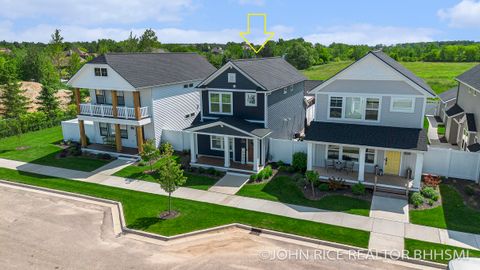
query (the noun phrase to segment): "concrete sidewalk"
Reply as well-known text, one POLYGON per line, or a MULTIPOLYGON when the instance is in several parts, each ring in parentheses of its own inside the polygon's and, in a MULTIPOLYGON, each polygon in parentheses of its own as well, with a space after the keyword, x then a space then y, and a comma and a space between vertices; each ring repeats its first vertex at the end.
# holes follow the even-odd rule
MULTIPOLYGON (((392 239, 397 240, 390 245, 381 248, 388 249, 398 248, 399 239, 408 238, 460 247, 480 250, 480 235, 453 231, 431 227, 418 225, 375 217, 369 217, 308 207, 265 200, 181 187, 172 194, 173 197, 249 210, 299 219, 351 228, 372 232, 371 237, 385 244, 392 239)), ((98 169, 99 173, 88 173, 10 160, 0 158, 0 167, 81 181, 161 195, 168 195, 155 183, 102 174, 112 169, 98 169)))
POLYGON ((247 183, 249 179, 249 175, 244 174, 228 173, 227 174, 211 187, 208 190, 212 192, 215 192, 227 194, 231 194, 231 195, 235 194, 247 183))

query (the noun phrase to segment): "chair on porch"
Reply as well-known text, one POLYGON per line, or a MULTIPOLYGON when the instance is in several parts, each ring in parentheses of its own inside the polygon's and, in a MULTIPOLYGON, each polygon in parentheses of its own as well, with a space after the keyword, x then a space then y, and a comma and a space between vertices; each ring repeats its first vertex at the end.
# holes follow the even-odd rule
POLYGON ((346 161, 344 166, 343 169, 347 174, 347 176, 350 172, 353 173, 354 167, 354 162, 350 161, 346 161))
POLYGON ((335 169, 335 167, 334 160, 329 159, 325 159, 324 161, 325 165, 325 168, 328 173, 328 169, 330 168, 335 169))

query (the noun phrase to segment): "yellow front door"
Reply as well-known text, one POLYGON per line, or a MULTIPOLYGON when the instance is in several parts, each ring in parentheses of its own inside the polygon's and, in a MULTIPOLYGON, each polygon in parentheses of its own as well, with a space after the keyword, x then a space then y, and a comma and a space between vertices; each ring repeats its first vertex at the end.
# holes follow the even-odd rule
POLYGON ((401 154, 400 152, 392 151, 386 151, 385 163, 384 172, 385 174, 398 175, 399 173, 400 168, 401 154))

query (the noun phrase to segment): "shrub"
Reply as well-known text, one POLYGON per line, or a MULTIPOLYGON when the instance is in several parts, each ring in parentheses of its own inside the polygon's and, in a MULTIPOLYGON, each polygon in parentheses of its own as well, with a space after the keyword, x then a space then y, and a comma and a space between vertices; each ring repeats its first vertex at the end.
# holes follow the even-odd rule
POLYGON ((105 152, 102 156, 102 159, 109 160, 112 158, 110 154, 106 153, 105 152))
POLYGON ((468 185, 466 186, 465 186, 464 190, 467 195, 469 196, 473 196, 475 194, 475 190, 472 186, 468 185))
POLYGON ((329 190, 329 185, 326 183, 322 183, 320 184, 319 184, 318 188, 320 191, 324 191, 325 192, 329 190))
POLYGON ((411 195, 410 200, 410 201, 416 208, 422 204, 423 204, 424 200, 424 198, 421 194, 420 192, 415 192, 411 195))
POLYGON ((437 187, 441 182, 441 178, 439 176, 435 176, 428 174, 429 175, 425 175, 423 180, 425 185, 429 187, 437 187))
POLYGON ((433 201, 437 201, 439 197, 439 195, 437 191, 434 188, 430 187, 424 187, 421 191, 421 195, 422 195, 426 198, 432 199, 433 201))
POLYGON ((67 157, 67 150, 65 149, 60 153, 60 157, 63 158, 67 157))
POLYGON ((145 162, 142 160, 138 162, 138 166, 141 167, 142 167, 146 166, 146 162, 145 162))
POLYGON ((260 180, 258 181, 265 179, 266 179, 264 170, 260 170, 262 171, 258 172, 257 176, 257 180, 260 180))
POLYGON ((307 165, 307 154, 306 154, 302 152, 297 152, 293 154, 292 161, 292 167, 297 171, 302 172, 302 173, 306 171, 307 165))
POLYGON ((173 146, 169 143, 168 142, 166 143, 161 144, 160 149, 160 154, 163 156, 169 156, 173 155, 174 151, 173 146))
POLYGON ((365 193, 365 185, 361 183, 357 183, 353 185, 352 184, 351 189, 353 194, 358 195, 364 195, 365 193))
POLYGON ((249 182, 253 182, 257 180, 258 177, 257 174, 252 174, 251 176, 250 174, 249 182))
POLYGON ((430 199, 428 199, 428 204, 431 206, 433 206, 434 202, 434 200, 430 199))
POLYGON ((203 174, 205 173, 205 169, 203 167, 199 167, 198 169, 198 173, 203 174))
POLYGON ((278 160, 280 161, 276 162, 277 166, 280 167, 284 166, 285 164, 282 160, 278 160))
POLYGON ((335 191, 343 187, 345 181, 342 179, 335 179, 334 177, 330 177, 328 181, 329 181, 328 186, 329 184, 329 189, 335 191))
POLYGON ((287 166, 286 169, 288 173, 293 173, 297 170, 292 166, 287 166))
POLYGON ((215 168, 211 167, 210 167, 206 170, 207 174, 214 175, 216 174, 216 172, 215 168))
POLYGON ((302 174, 296 173, 295 175, 294 173, 293 179, 295 182, 299 182, 303 180, 304 180, 304 176, 302 174))

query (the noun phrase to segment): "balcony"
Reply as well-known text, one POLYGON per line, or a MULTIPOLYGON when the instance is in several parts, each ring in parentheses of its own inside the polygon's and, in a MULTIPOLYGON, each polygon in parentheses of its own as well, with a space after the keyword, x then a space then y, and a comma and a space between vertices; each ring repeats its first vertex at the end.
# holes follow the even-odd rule
MULTIPOLYGON (((85 104, 80 104, 80 115, 94 116, 99 117, 107 117, 114 118, 113 111, 113 106, 109 105, 84 103, 85 104)), ((119 106, 117 109, 117 118, 122 119, 132 120, 136 120, 135 112, 134 108, 130 107, 119 106)), ((140 107, 140 119, 148 118, 149 114, 148 107, 140 107)))

